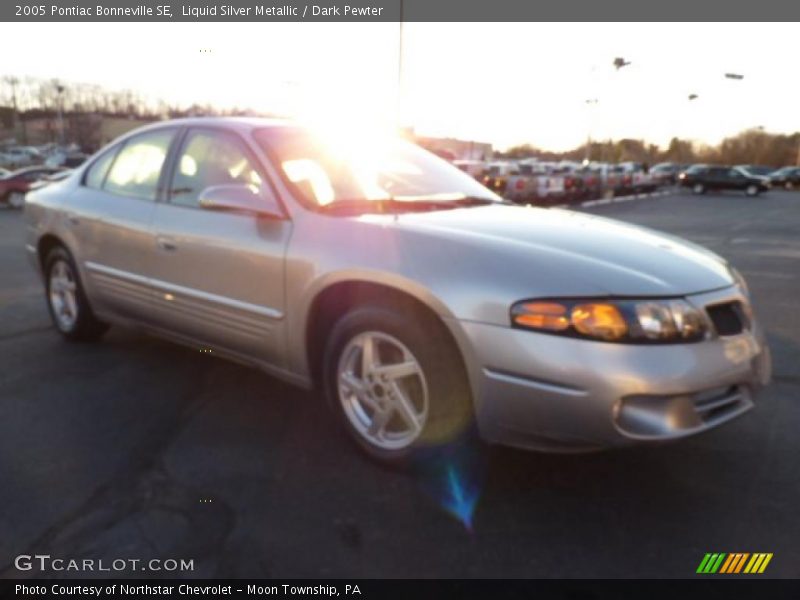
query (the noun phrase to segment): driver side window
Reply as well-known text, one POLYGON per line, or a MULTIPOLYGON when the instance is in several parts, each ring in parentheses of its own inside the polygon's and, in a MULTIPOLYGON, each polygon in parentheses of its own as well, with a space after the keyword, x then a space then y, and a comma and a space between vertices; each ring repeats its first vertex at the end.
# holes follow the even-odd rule
POLYGON ((238 140, 227 134, 201 130, 189 131, 178 158, 168 192, 168 201, 173 204, 194 207, 199 206, 199 197, 203 190, 212 186, 238 184, 252 185, 261 188, 262 180, 238 140))

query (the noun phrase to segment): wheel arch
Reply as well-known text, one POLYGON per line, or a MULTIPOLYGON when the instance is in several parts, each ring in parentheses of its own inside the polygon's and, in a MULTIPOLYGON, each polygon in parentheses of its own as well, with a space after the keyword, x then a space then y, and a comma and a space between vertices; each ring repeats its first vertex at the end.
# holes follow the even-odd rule
POLYGON ((41 236, 38 241, 36 246, 39 265, 42 273, 44 274, 46 257, 52 249, 58 246, 64 247, 70 253, 69 249, 62 239, 58 236, 52 233, 48 233, 41 236))
POLYGON ((312 385, 318 389, 321 379, 323 358, 326 341, 337 320, 355 307, 369 304, 373 305, 393 307, 403 310, 420 310, 441 324, 450 342, 458 353, 464 371, 472 383, 469 366, 470 350, 465 338, 455 325, 457 321, 441 300, 413 284, 400 286, 396 284, 359 278, 345 278, 325 283, 319 288, 308 305, 303 327, 304 357, 312 385))

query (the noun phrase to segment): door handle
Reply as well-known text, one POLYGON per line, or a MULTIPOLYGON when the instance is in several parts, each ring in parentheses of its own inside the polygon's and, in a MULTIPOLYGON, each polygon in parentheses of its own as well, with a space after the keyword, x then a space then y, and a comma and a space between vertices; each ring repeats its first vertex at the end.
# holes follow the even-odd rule
POLYGON ((170 238, 162 237, 157 237, 157 244, 160 249, 167 251, 173 251, 177 250, 177 246, 174 241, 170 238))

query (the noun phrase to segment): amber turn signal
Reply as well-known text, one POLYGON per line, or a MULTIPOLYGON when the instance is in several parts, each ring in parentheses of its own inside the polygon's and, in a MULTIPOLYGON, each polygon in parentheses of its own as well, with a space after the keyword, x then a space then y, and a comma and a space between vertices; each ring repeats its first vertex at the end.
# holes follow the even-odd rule
POLYGON ((570 321, 568 315, 568 308, 561 304, 553 302, 529 302, 519 304, 515 306, 513 316, 514 322, 519 325, 525 327, 554 331, 562 331, 567 329, 570 325, 570 321))

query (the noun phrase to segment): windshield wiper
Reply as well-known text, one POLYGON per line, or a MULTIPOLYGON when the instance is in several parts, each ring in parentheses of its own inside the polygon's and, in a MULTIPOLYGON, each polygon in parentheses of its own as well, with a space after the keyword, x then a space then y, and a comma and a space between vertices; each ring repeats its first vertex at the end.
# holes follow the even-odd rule
POLYGON ((506 201, 500 202, 491 199, 474 196, 469 196, 457 199, 443 200, 433 197, 429 199, 422 197, 412 200, 403 200, 396 198, 391 198, 372 200, 364 198, 359 198, 335 200, 329 204, 321 206, 320 209, 326 212, 386 213, 422 212, 440 210, 445 210, 493 204, 506 204, 506 201))

